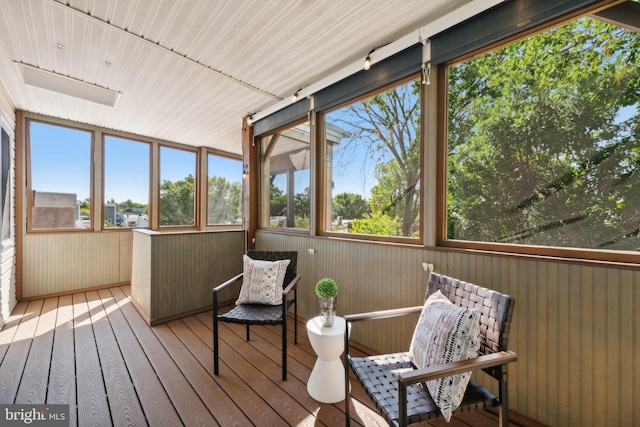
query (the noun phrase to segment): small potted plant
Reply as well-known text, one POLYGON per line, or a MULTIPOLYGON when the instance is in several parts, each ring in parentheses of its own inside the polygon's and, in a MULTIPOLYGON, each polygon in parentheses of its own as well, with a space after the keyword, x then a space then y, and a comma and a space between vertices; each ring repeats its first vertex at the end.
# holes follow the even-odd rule
POLYGON ((316 283, 315 292, 318 297, 318 302, 322 326, 327 327, 332 326, 334 321, 336 308, 336 300, 338 292, 338 288, 336 283, 333 279, 327 278, 323 278, 316 283))

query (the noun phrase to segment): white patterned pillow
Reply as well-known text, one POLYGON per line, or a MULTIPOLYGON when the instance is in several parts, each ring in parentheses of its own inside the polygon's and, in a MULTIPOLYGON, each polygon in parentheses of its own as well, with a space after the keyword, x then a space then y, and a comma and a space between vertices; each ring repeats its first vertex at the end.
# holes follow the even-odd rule
POLYGON ((273 261, 255 260, 243 254, 243 281, 239 296, 235 305, 244 304, 255 304, 280 305, 282 301, 283 284, 287 268, 291 261, 287 259, 285 260, 273 261))
MULTIPOLYGON (((423 368, 476 357, 479 349, 480 314, 477 310, 458 307, 439 291, 435 291, 426 301, 414 332, 409 351, 410 358, 416 367, 423 368)), ((461 403, 472 372, 463 373, 426 382, 427 389, 446 420, 449 421, 452 413, 461 403)))

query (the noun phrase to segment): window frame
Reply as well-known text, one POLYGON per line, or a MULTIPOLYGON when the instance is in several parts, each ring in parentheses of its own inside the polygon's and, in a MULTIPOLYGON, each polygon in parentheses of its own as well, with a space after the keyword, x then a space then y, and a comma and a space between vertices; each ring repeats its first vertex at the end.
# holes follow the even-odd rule
POLYGON ((200 228, 200 205, 202 202, 202 198, 198 196, 200 193, 200 151, 196 146, 191 149, 184 147, 179 147, 171 144, 163 143, 157 143, 158 154, 157 169, 157 202, 156 211, 154 215, 157 223, 157 230, 196 230, 200 228), (161 204, 162 166, 162 148, 166 148, 194 154, 194 215, 194 225, 161 225, 161 204))
POLYGON ((447 238, 448 153, 448 69, 452 66, 470 59, 534 36, 539 33, 581 18, 601 9, 605 5, 612 6, 610 2, 601 2, 584 8, 580 8, 555 19, 540 24, 494 43, 489 44, 473 51, 441 63, 437 66, 436 133, 436 195, 435 199, 436 213, 436 221, 434 225, 436 247, 457 250, 468 250, 480 252, 504 254, 506 256, 515 256, 557 259, 577 260, 596 263, 640 264, 640 252, 549 246, 542 246, 488 242, 480 242, 447 238))
MULTIPOLYGON (((15 135, 12 128, 6 120, 4 116, 0 112, 0 130, 8 136, 8 165, 5 202, 0 210, 2 217, 0 225, 2 236, 0 236, 0 245, 3 250, 10 247, 14 246, 15 242, 15 212, 14 208, 15 202, 15 151, 14 147, 15 135), (8 212, 7 224, 4 222, 5 208, 7 208, 8 212), (8 228, 8 237, 4 239, 4 233, 6 228, 8 228), (9 202, 9 206, 5 206, 7 199, 9 202)), ((3 165, 5 160, 3 151, 0 155, 3 165)), ((4 193, 5 188, 1 189, 4 193)))
POLYGON ((270 232, 303 235, 312 235, 314 208, 314 188, 316 169, 314 164, 313 155, 315 142, 314 137, 315 132, 313 123, 307 115, 304 118, 296 120, 260 135, 255 136, 258 154, 257 158, 259 163, 258 174, 258 189, 259 196, 257 229, 270 232), (268 199, 263 187, 265 176, 263 166, 265 161, 262 146, 263 139, 274 135, 307 122, 309 123, 310 131, 310 148, 311 162, 309 172, 310 177, 309 181, 310 195, 310 208, 309 215, 310 223, 309 228, 297 228, 293 227, 287 228, 275 228, 264 224, 269 223, 270 211, 270 190, 268 199))
POLYGON ((222 153, 213 149, 207 149, 205 153, 206 155, 206 172, 207 180, 206 185, 203 185, 204 188, 205 200, 204 204, 206 207, 204 214, 206 219, 203 222, 207 228, 213 228, 218 229, 222 228, 239 229, 243 228, 243 221, 237 224, 208 223, 209 215, 208 209, 209 203, 209 196, 208 185, 209 176, 210 156, 214 156, 232 160, 236 160, 240 162, 241 176, 240 174, 241 194, 241 207, 240 205, 241 215, 243 212, 243 189, 244 179, 242 171, 244 168, 244 161, 242 155, 233 155, 229 153, 222 153))
MULTIPOLYGON (((335 232, 327 229, 328 214, 327 197, 328 190, 327 175, 327 169, 323 161, 319 161, 319 166, 317 172, 318 191, 316 215, 317 213, 318 235, 333 238, 340 238, 352 240, 361 240, 373 242, 405 244, 413 246, 424 244, 425 234, 424 202, 426 198, 425 171, 425 155, 426 133, 424 127, 426 120, 426 90, 425 85, 421 85, 419 105, 420 105, 420 133, 419 137, 420 143, 420 171, 419 178, 420 186, 419 195, 420 199, 419 214, 418 237, 389 236, 335 232)), ((399 86, 421 79, 421 73, 413 73, 409 75, 377 87, 359 96, 350 99, 335 106, 319 112, 317 118, 317 141, 318 159, 326 159, 327 149, 325 141, 326 115, 332 112, 374 96, 399 86)))
POLYGON ((27 233, 78 233, 93 232, 96 215, 95 208, 94 180, 95 172, 95 146, 96 142, 95 131, 83 127, 57 123, 40 119, 27 117, 25 120, 25 132, 26 138, 25 145, 26 163, 26 188, 27 194, 26 229, 27 233), (65 128, 83 132, 90 134, 90 172, 90 193, 89 197, 90 201, 90 217, 89 222, 90 226, 85 228, 32 228, 33 212, 32 214, 33 204, 32 171, 31 123, 39 123, 44 125, 65 128))
POLYGON ((101 231, 112 232, 116 232, 129 231, 135 229, 152 229, 151 213, 152 209, 151 205, 153 166, 153 143, 151 142, 107 132, 101 132, 101 147, 102 153, 101 160, 101 182, 102 186, 101 215, 101 231), (106 138, 109 137, 115 138, 148 145, 149 151, 149 166, 148 199, 148 210, 149 208, 148 221, 149 225, 146 227, 105 227, 104 211, 106 202, 105 188, 106 180, 106 138))

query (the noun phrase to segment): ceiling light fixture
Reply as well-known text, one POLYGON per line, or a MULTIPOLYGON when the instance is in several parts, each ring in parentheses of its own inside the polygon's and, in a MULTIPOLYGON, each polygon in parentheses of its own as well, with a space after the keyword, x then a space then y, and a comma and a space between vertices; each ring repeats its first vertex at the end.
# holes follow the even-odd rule
POLYGON ((294 103, 299 99, 299 92, 303 89, 301 88, 300 88, 292 95, 291 102, 294 103))
POLYGON ((112 64, 110 61, 105 61, 105 66, 110 67, 112 64))
POLYGON ((370 69, 371 65, 371 55, 376 49, 376 47, 374 47, 367 55, 364 62, 363 67, 364 70, 366 71, 370 69))
POLYGON ((24 83, 31 86, 47 90, 112 107, 116 106, 120 98, 121 94, 110 89, 76 79, 53 72, 44 70, 22 63, 18 63, 23 79, 24 83))
POLYGON ((63 44, 59 43, 55 43, 55 45, 58 49, 63 50, 65 49, 65 46, 63 44))

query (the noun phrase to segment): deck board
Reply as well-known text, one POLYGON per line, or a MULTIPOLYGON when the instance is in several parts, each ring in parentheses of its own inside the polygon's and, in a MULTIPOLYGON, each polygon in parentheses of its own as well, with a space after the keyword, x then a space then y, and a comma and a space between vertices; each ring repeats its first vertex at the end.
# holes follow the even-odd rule
POLYGON ((0 333, 0 362, 1 364, 11 344, 19 326, 28 306, 28 302, 18 302, 16 306, 4 325, 0 333))
MULTIPOLYGON (((172 349, 171 356, 220 425, 225 426, 239 426, 252 424, 250 419, 241 411, 218 383, 210 380, 210 374, 191 351, 185 346, 194 346, 198 344, 192 341, 199 340, 186 326, 182 321, 177 320, 168 325, 160 325, 154 328, 156 335, 165 347, 172 349)), ((210 350, 206 354, 210 357, 210 350)))
MULTIPOLYGON (((94 291, 86 293, 95 337, 112 419, 114 426, 146 426, 146 420, 124 360, 107 316, 103 302, 98 293, 94 291)), ((116 304, 112 301, 105 300, 106 304, 116 304)))
POLYGON ((39 317, 31 347, 28 356, 24 371, 16 397, 16 402, 22 402, 29 404, 45 401, 50 368, 51 356, 57 314, 58 298, 49 298, 45 300, 39 317))
MULTIPOLYGON (((224 342, 220 341, 220 348, 221 351, 219 376, 213 376, 217 381, 243 411, 250 420, 264 420, 265 425, 283 425, 285 422, 278 412, 264 402, 259 392, 252 388, 248 387, 242 376, 232 369, 227 362, 227 358, 236 358, 235 350, 227 346, 223 351, 224 342), (225 350, 225 356, 221 355, 225 350)), ((183 319, 185 325, 189 327, 198 338, 204 343, 206 348, 201 349, 200 356, 200 361, 210 367, 209 371, 212 375, 213 358, 212 354, 213 342, 211 330, 203 323, 195 317, 192 317, 183 319)))
POLYGON ((164 389, 178 412, 183 424, 194 427, 201 426, 214 426, 218 424, 197 394, 174 362, 167 350, 158 339, 152 329, 148 326, 131 303, 123 303, 120 308, 132 329, 160 380, 164 389))
MULTIPOLYGON (((251 328, 251 341, 246 342, 244 326, 224 323, 220 325, 220 376, 213 375, 212 312, 204 312, 150 328, 130 302, 130 287, 123 286, 28 302, 19 302, 0 334, 0 404, 25 403, 70 404, 70 426, 119 426, 242 426, 253 425, 344 426, 344 401, 333 405, 316 402, 307 393, 306 384, 316 359, 302 320, 298 326, 298 346, 293 343, 293 321, 288 324, 288 381, 281 380, 280 327, 256 326, 251 328)), ((352 426, 387 426, 356 380, 352 378, 351 406, 352 426)), ((476 426, 497 427, 497 417, 488 410, 477 413, 456 414, 448 425, 444 420, 429 421, 420 425, 461 427, 476 426)))
POLYGON ((69 421, 69 427, 77 426, 76 390, 74 346, 73 309, 73 299, 71 295, 67 295, 59 298, 55 325, 54 340, 51 358, 47 398, 45 403, 52 404, 70 404, 69 421))
POLYGON ((163 387, 148 359, 120 308, 119 302, 126 300, 126 296, 116 287, 110 291, 105 290, 99 292, 104 301, 112 296, 116 305, 110 305, 107 311, 110 323, 117 332, 116 337, 120 346, 123 358, 126 364, 139 400, 145 414, 147 422, 150 426, 177 425, 181 423, 179 416, 166 393, 164 392, 163 387))
POLYGON ((0 402, 15 403, 15 399, 19 385, 29 353, 43 304, 44 300, 37 300, 29 303, 24 316, 17 328, 11 344, 6 353, 0 368, 0 402))
POLYGON ((86 294, 73 294, 75 351, 77 399, 76 403, 78 424, 80 426, 98 425, 107 427, 113 425, 108 404, 106 391, 102 375, 102 370, 94 335, 86 294))

